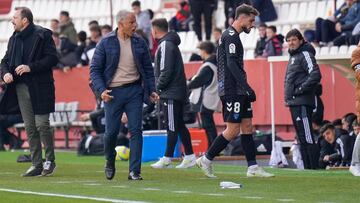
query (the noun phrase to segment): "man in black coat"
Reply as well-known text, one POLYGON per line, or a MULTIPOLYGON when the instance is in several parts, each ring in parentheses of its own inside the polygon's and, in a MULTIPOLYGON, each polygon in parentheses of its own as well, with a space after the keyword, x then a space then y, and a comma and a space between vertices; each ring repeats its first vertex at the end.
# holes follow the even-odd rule
POLYGON ((52 32, 49 30, 33 24, 33 16, 31 10, 25 7, 17 7, 12 20, 14 27, 14 34, 10 37, 6 53, 0 63, 1 77, 7 86, 3 97, 0 102, 0 114, 6 114, 21 113, 25 124, 25 129, 28 136, 28 140, 32 159, 32 165, 23 176, 37 176, 41 175, 46 176, 52 174, 55 168, 54 139, 49 122, 49 114, 54 111, 55 105, 55 91, 52 67, 56 65, 58 61, 54 42, 51 36, 52 32), (41 142, 44 144, 46 161, 43 165, 41 142))
POLYGON ((300 149, 305 169, 318 169, 318 164, 319 150, 317 145, 315 143, 312 126, 312 113, 315 106, 315 87, 320 83, 321 77, 320 70, 315 59, 315 50, 311 45, 305 42, 301 33, 296 28, 287 33, 286 40, 289 45, 289 51, 290 57, 286 72, 285 81, 285 104, 289 107, 300 145, 300 149))
POLYGON ((167 145, 165 155, 157 162, 151 165, 154 168, 167 168, 171 167, 171 156, 172 158, 179 135, 185 150, 185 156, 183 162, 175 168, 188 168, 195 165, 195 156, 193 152, 189 130, 186 128, 183 116, 183 112, 184 106, 187 101, 187 90, 185 73, 181 53, 178 47, 180 43, 180 37, 174 32, 168 32, 168 24, 165 18, 161 19, 157 19, 152 22, 152 28, 153 36, 158 40, 159 44, 155 57, 155 76, 157 79, 156 89, 159 94, 164 111, 166 123, 167 123, 167 145))

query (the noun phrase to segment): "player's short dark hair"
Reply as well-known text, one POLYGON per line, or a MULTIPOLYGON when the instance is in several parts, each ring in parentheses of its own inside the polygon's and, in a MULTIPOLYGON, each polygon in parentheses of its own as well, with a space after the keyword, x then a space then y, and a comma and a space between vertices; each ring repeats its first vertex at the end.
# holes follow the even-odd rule
POLYGON ((340 125, 341 127, 342 123, 341 119, 336 119, 331 123, 335 126, 339 126, 340 125))
POLYGON ((356 120, 354 120, 352 124, 353 128, 354 127, 360 126, 360 123, 356 120))
POLYGON ((91 25, 93 26, 89 26, 91 27, 89 28, 90 32, 97 32, 101 37, 101 30, 100 26, 95 25, 91 25))
POLYGON ((328 123, 324 125, 320 128, 320 134, 322 137, 326 130, 327 131, 328 129, 332 130, 335 130, 335 126, 333 124, 329 123, 328 123))
POLYGON ((70 16, 68 11, 62 11, 61 10, 60 15, 68 17, 70 16))
POLYGON ((87 37, 87 35, 85 31, 80 31, 77 35, 80 42, 85 42, 87 37))
POLYGON ((268 26, 267 29, 271 29, 275 34, 277 31, 277 30, 276 26, 270 25, 272 26, 268 26))
POLYGON ((33 15, 30 9, 26 7, 16 7, 15 10, 18 11, 16 10, 21 10, 20 13, 22 19, 25 18, 29 21, 30 24, 34 23, 33 22, 33 15))
POLYGON ((91 20, 90 22, 89 20, 88 26, 96 25, 99 26, 99 22, 96 20, 91 20))
POLYGON ((301 33, 298 29, 293 29, 289 31, 286 35, 286 40, 287 42, 288 38, 292 37, 296 37, 300 40, 303 40, 304 39, 302 34, 301 33))
POLYGON ((243 4, 239 6, 236 8, 235 17, 236 20, 240 15, 244 14, 250 16, 252 14, 256 16, 260 15, 259 14, 258 10, 251 6, 246 4, 243 4))
POLYGON ((210 54, 214 53, 215 49, 215 45, 212 42, 208 41, 203 41, 205 42, 201 42, 198 46, 199 49, 204 51, 208 54, 210 54))
POLYGON ((152 26, 156 27, 160 30, 164 32, 168 32, 168 23, 166 19, 164 18, 160 18, 158 19, 154 19, 152 22, 152 26))
POLYGON ((131 5, 132 7, 135 6, 140 7, 141 6, 141 2, 139 1, 135 1, 134 2, 133 1, 131 5))
POLYGON ((215 32, 219 32, 222 33, 222 29, 217 27, 215 28, 214 29, 215 32))

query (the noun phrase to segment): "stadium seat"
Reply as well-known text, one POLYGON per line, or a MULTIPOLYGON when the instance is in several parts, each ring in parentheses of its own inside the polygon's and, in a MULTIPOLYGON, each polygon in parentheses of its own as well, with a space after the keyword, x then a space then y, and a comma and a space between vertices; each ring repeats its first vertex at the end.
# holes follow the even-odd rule
POLYGON ((352 53, 356 48, 358 46, 354 45, 351 45, 348 49, 348 54, 352 54, 352 53))
POLYGON ((329 53, 329 47, 325 46, 323 47, 321 47, 320 50, 320 55, 328 55, 329 53))
POLYGON ((296 22, 303 22, 306 16, 306 14, 308 2, 301 2, 299 6, 298 14, 297 17, 296 22))
POLYGON ((305 22, 315 22, 316 17, 317 13, 317 1, 312 1, 308 3, 307 12, 305 18, 305 22))
POLYGON ((298 12, 299 8, 299 5, 296 1, 296 3, 291 3, 290 6, 289 10, 289 14, 285 20, 287 20, 285 21, 291 23, 295 22, 298 12))
POLYGON ((336 46, 332 46, 330 49, 329 54, 332 55, 337 55, 339 50, 339 47, 336 46))
POLYGON ((314 47, 315 49, 316 55, 320 55, 320 47, 314 47))
POLYGON ((245 59, 254 59, 254 49, 250 49, 246 51, 245 59))
POLYGON ((320 17, 326 17, 327 15, 326 9, 326 5, 328 1, 327 0, 325 1, 318 1, 317 4, 316 10, 315 14, 316 12, 315 18, 320 17))

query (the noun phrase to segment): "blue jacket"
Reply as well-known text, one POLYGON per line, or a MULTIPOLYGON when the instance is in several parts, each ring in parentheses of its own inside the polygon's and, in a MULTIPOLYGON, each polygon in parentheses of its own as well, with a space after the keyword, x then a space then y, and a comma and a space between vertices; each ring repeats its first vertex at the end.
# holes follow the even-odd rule
MULTIPOLYGON (((90 71, 91 85, 93 90, 98 94, 100 94, 108 88, 114 76, 118 66, 121 48, 117 35, 117 29, 107 35, 97 44, 94 55, 91 62, 90 67, 90 71)), ((151 61, 149 49, 146 43, 142 38, 135 34, 131 38, 132 53, 134 57, 135 63, 140 74, 144 91, 144 103, 150 103, 149 96, 152 92, 155 92, 155 83, 154 70, 151 61)))
POLYGON ((359 21, 360 23, 360 2, 355 2, 350 8, 348 12, 345 17, 340 19, 340 23, 342 24, 341 28, 343 32, 351 32, 354 28, 359 21))

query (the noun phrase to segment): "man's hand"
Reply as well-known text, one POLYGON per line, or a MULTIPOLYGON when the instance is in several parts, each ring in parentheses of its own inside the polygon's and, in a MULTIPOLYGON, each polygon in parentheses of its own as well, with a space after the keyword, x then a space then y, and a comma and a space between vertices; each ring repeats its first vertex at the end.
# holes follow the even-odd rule
POLYGON ((11 73, 6 73, 3 78, 4 82, 7 84, 9 84, 13 82, 13 77, 11 73))
POLYGON ((329 155, 325 155, 323 159, 324 162, 329 162, 330 155, 329 157, 329 155))
POLYGON ((160 99, 159 95, 155 92, 152 92, 150 96, 150 100, 153 104, 154 103, 160 99))
POLYGON ((15 70, 16 74, 21 76, 23 74, 31 71, 29 66, 27 65, 19 65, 15 70))
POLYGON ((336 23, 335 28, 336 31, 340 33, 342 32, 341 25, 340 23, 336 23))
POLYGON ((90 114, 88 113, 84 113, 86 114, 82 114, 80 117, 81 122, 82 121, 86 121, 90 120, 90 114))
POLYGON ((112 100, 114 97, 109 94, 112 90, 105 90, 103 93, 102 91, 101 98, 104 102, 108 102, 112 100))

